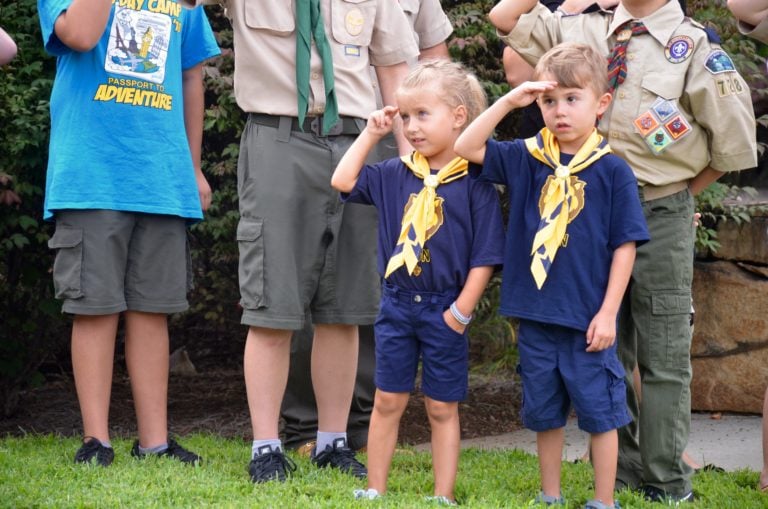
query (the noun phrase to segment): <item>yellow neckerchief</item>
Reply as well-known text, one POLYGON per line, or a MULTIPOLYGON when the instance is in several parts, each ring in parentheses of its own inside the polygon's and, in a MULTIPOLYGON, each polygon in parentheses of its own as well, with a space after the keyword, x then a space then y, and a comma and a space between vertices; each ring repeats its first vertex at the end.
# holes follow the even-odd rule
POLYGON ((575 216, 571 217, 572 211, 578 212, 583 205, 583 188, 585 184, 572 175, 589 166, 604 155, 612 152, 608 142, 594 130, 567 166, 561 166, 559 145, 555 136, 545 127, 536 136, 525 140, 526 147, 532 156, 554 170, 554 175, 549 176, 543 188, 539 205, 541 217, 531 250, 532 259, 531 270, 538 288, 542 288, 557 251, 565 236, 567 225, 575 216))
POLYGON ((410 200, 403 215, 401 233, 385 272, 385 279, 400 266, 405 265, 410 276, 416 267, 427 237, 427 231, 436 225, 438 216, 436 211, 443 199, 437 196, 436 191, 437 186, 460 178, 468 174, 468 162, 464 158, 457 157, 451 161, 436 174, 431 174, 429 162, 421 153, 414 151, 411 155, 401 156, 401 161, 419 178, 424 181, 424 186, 421 191, 410 200))

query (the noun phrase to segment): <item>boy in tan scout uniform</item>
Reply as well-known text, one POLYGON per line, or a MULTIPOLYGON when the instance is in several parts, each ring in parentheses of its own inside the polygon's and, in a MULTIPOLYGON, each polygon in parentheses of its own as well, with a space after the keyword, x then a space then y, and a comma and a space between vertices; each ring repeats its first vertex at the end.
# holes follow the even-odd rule
POLYGON ((741 33, 764 43, 768 43, 768 1, 764 0, 728 0, 727 5, 734 15, 739 21, 739 29, 741 33))
POLYGON ((635 422, 621 430, 617 487, 642 488, 648 500, 692 501, 691 468, 680 458, 687 445, 690 421, 691 329, 689 322, 694 241, 693 220, 693 196, 725 173, 756 166, 755 124, 749 90, 716 39, 699 24, 684 15, 677 1, 657 0, 621 0, 613 13, 604 11, 576 16, 556 16, 533 0, 503 0, 492 9, 489 17, 507 43, 533 65, 549 48, 563 41, 587 42, 608 57, 613 56, 614 100, 599 123, 599 130, 606 135, 615 153, 627 161, 637 177, 651 241, 639 248, 620 323, 618 352, 628 375, 637 363, 641 374, 642 398, 638 409, 630 375, 627 379, 628 403, 635 422), (631 30, 630 21, 643 22, 631 30))
POLYGON ((244 324, 249 326, 245 349, 244 370, 254 438, 249 474, 254 482, 284 479, 295 467, 283 453, 278 434, 279 412, 288 374, 292 332, 302 328, 308 310, 315 326, 311 374, 318 406, 318 442, 311 461, 319 467, 332 466, 362 478, 367 471, 347 446, 346 429, 357 365, 359 324, 372 323, 377 314, 379 285, 375 264, 376 217, 373 208, 341 204, 329 181, 335 165, 365 125, 366 116, 377 107, 368 71, 369 64, 375 65, 386 104, 392 104, 394 90, 408 70, 406 61, 419 53, 401 7, 389 0, 356 3, 327 0, 262 1, 222 0, 234 28, 235 92, 238 104, 249 116, 241 142, 238 176, 240 217, 237 234, 240 251, 239 275, 244 324), (336 104, 340 118, 335 121, 336 104))
MULTIPOLYGON (((309 455, 314 447, 317 428, 317 413, 310 371, 313 328, 308 322, 303 329, 293 334, 289 376, 280 415, 284 421, 283 436, 285 448, 297 448, 300 455, 309 455)), ((349 448, 357 450, 366 446, 375 390, 374 379, 375 364, 373 326, 367 325, 360 327, 360 335, 357 374, 347 428, 349 448)), ((406 16, 419 48, 418 59, 450 58, 446 41, 453 29, 438 0, 401 0, 399 4, 406 16)), ((399 152, 395 137, 390 134, 381 141, 378 147, 378 158, 382 160, 397 156, 399 152)), ((372 69, 373 87, 379 87, 372 69)), ((377 107, 381 107, 380 98, 377 107)))

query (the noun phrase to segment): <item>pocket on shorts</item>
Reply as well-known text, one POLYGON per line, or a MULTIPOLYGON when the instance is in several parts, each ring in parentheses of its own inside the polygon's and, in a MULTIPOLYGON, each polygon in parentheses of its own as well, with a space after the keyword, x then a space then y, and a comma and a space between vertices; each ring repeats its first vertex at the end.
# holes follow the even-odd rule
POLYGON ((63 299, 75 299, 83 296, 82 287, 83 233, 82 229, 77 229, 62 227, 57 227, 53 236, 48 242, 48 247, 57 251, 53 268, 53 278, 56 298, 63 299))
POLYGON ((690 325, 691 294, 687 292, 657 292, 651 295, 651 311, 649 337, 649 358, 652 365, 684 368, 688 366, 690 362, 691 330, 690 325))
POLYGON ((339 44, 361 46, 366 47, 370 45, 372 39, 373 27, 376 16, 376 0, 333 0, 331 6, 332 28, 332 36, 339 44))
POLYGON ((240 257, 239 262, 239 283, 241 295, 241 304, 246 309, 255 309, 267 307, 264 291, 264 263, 265 255, 263 233, 263 219, 241 218, 237 228, 237 239, 240 257))
POLYGON ((604 367, 606 371, 608 390, 612 403, 615 407, 618 404, 625 405, 626 399, 626 387, 624 382, 625 376, 625 372, 618 359, 615 357, 604 359, 604 367))

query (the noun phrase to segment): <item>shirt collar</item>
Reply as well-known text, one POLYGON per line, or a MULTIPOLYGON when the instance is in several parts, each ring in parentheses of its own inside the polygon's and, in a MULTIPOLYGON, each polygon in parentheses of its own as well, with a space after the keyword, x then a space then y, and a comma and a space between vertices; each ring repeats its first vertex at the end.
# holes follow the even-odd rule
MULTIPOLYGON (((685 17, 677 1, 673 0, 669 0, 665 5, 650 15, 640 19, 648 30, 651 36, 655 38, 661 45, 666 45, 679 25, 682 23, 685 17)), ((608 32, 606 38, 610 38, 619 27, 628 21, 635 19, 620 2, 615 9, 613 18, 609 25, 608 32)))

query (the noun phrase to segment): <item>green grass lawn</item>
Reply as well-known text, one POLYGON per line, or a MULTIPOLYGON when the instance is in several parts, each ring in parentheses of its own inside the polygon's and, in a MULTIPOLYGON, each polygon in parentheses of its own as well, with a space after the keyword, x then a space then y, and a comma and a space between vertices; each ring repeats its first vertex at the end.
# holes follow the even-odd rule
MULTIPOLYGON (((200 467, 189 467, 167 459, 134 460, 129 454, 131 441, 122 439, 114 439, 115 461, 109 468, 73 464, 73 455, 79 444, 79 439, 48 436, 7 437, 0 439, 0 507, 251 507, 300 509, 307 507, 406 508, 435 507, 422 499, 431 494, 432 476, 429 454, 406 450, 395 456, 387 496, 381 500, 360 502, 352 500, 351 491, 365 484, 335 471, 316 469, 306 458, 293 457, 299 469, 288 482, 255 485, 249 481, 246 469, 250 453, 250 442, 197 433, 181 439, 182 444, 206 458, 200 467)), ((538 491, 538 465, 535 457, 515 450, 489 451, 470 449, 462 452, 456 494, 463 506, 476 508, 527 507, 538 491)), ((693 487, 699 498, 692 508, 768 508, 768 496, 757 491, 758 473, 746 469, 737 472, 696 474, 693 487)), ((563 469, 563 492, 570 508, 581 508, 591 494, 591 469, 588 465, 566 463, 563 469)), ((617 497, 624 508, 663 506, 647 503, 633 493, 623 492, 617 497)))

